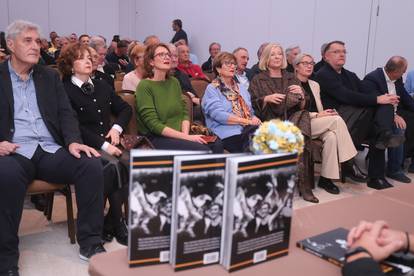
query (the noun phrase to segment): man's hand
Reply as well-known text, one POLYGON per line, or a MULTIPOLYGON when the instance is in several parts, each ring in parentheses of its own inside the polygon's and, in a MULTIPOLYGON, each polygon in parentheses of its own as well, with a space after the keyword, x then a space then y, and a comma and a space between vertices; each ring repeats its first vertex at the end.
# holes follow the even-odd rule
POLYGON ((123 66, 129 65, 128 64, 128 62, 124 59, 119 59, 119 63, 123 66))
POLYGON ((92 155, 96 157, 100 157, 100 155, 94 148, 87 146, 83 144, 75 143, 71 143, 69 146, 69 151, 74 157, 79 158, 81 157, 80 153, 83 152, 89 157, 92 157, 92 155))
POLYGON ((111 142, 112 145, 118 145, 120 141, 120 132, 114 128, 111 128, 108 133, 105 137, 105 138, 109 138, 111 142))
POLYGON ((383 94, 385 95, 378 96, 377 99, 377 103, 380 104, 388 104, 397 105, 399 102, 399 96, 395 95, 387 94, 383 94))
POLYGON ((14 153, 19 146, 19 145, 11 143, 7 141, 3 141, 1 142, 0 143, 0 156, 6 156, 12 154, 10 153, 14 153))
POLYGON ((404 119, 400 116, 396 114, 395 113, 394 120, 394 121, 396 125, 399 129, 406 129, 406 123, 404 119))

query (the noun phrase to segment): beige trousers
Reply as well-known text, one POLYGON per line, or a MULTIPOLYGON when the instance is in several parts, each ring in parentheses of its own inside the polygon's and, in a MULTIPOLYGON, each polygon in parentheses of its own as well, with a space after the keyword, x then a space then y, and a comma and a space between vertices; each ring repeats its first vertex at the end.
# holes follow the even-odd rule
POLYGON ((312 138, 315 139, 317 138, 323 140, 322 161, 321 176, 331 179, 340 179, 339 168, 339 164, 353 158, 357 153, 356 149, 354 145, 345 123, 341 117, 337 115, 333 116, 317 117, 311 119, 311 124, 312 138))

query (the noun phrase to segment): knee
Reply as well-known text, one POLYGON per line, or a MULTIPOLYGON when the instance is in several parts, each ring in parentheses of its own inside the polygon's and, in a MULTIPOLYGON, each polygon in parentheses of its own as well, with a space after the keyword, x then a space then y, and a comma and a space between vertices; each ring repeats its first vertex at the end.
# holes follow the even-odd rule
POLYGON ((324 145, 328 143, 330 144, 335 143, 336 143, 336 136, 334 132, 332 131, 327 131, 324 136, 323 138, 324 144, 324 145))
POLYGON ((0 179, 1 179, 0 183, 10 186, 8 185, 12 184, 13 186, 17 183, 21 183, 25 185, 29 184, 29 182, 33 180, 34 175, 33 175, 23 168, 22 165, 13 158, 9 157, 0 157, 0 179))
POLYGON ((102 163, 100 158, 94 157, 89 157, 85 156, 81 155, 83 156, 77 161, 79 162, 77 167, 79 172, 81 172, 85 173, 91 177, 91 178, 95 178, 96 180, 103 179, 103 168, 102 163))

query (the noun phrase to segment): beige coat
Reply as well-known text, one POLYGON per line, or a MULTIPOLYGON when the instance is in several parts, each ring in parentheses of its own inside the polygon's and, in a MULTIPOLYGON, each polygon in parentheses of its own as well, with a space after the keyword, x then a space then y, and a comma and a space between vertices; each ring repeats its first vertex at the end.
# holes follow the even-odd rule
POLYGON ((330 179, 340 179, 339 170, 339 164, 353 158, 357 153, 346 125, 342 118, 338 115, 321 117, 317 117, 317 113, 324 110, 321 100, 319 83, 309 80, 309 85, 313 94, 318 112, 313 112, 310 112, 311 122, 311 127, 312 139, 319 139, 323 141, 322 160, 322 164, 321 175, 330 179))

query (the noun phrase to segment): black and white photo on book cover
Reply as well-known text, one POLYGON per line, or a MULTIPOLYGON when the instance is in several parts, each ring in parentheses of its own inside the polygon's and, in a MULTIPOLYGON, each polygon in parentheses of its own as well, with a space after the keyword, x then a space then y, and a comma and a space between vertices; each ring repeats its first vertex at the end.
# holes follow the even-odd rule
MULTIPOLYGON (((179 166, 175 171, 179 173, 175 178, 176 210, 173 222, 172 239, 172 266, 177 270, 190 268, 219 262, 220 243, 222 224, 223 199, 224 189, 225 158, 212 158, 206 159, 205 157, 200 160, 187 160, 178 162, 179 166)), ((190 157, 181 157, 185 159, 190 157)))
MULTIPOLYGON (((228 203, 232 205, 225 212, 231 211, 231 237, 228 232, 223 241, 224 243, 231 241, 231 245, 227 245, 228 261, 223 263, 231 271, 256 263, 287 254, 288 250, 292 210, 293 194, 297 177, 296 168, 296 156, 289 155, 283 160, 278 159, 258 160, 254 162, 238 162, 237 173, 229 172, 229 185, 233 186, 231 193, 227 197, 234 197, 228 203)), ((230 226, 228 221, 226 225, 230 226)))

